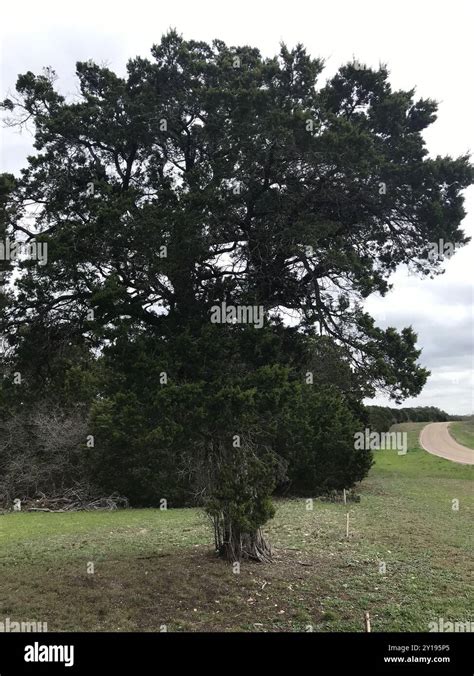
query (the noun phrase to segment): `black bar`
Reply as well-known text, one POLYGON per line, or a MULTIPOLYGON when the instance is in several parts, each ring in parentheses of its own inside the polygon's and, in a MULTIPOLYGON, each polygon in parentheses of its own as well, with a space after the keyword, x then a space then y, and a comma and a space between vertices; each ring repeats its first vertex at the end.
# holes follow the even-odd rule
MULTIPOLYGON (((461 676, 473 674, 472 633, 260 633, 256 634, 216 633, 0 633, 0 676, 17 676, 21 674, 104 674, 156 674, 188 668, 195 673, 204 671, 255 669, 264 667, 267 674, 269 667, 289 665, 292 671, 307 668, 310 674, 341 674, 343 670, 365 674, 454 674, 461 676), (49 646, 72 646, 74 650, 72 667, 58 662, 25 662, 25 656, 55 658, 55 652, 49 652, 49 646), (26 648, 38 644, 36 652, 26 648)), ((71 659, 71 653, 56 652, 56 656, 71 659)))

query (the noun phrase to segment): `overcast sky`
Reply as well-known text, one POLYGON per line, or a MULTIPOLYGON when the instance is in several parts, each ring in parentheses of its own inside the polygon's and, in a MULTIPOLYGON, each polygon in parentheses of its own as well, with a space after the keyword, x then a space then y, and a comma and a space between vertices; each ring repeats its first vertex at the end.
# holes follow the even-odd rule
MULTIPOLYGON (((226 0, 181 0, 174 2, 103 0, 82 0, 78 3, 47 0, 24 0, 20 3, 8 2, 2 6, 0 95, 3 99, 14 86, 17 74, 30 70, 38 74, 44 66, 52 66, 59 76, 59 87, 63 93, 77 93, 74 71, 76 61, 92 59, 123 74, 127 59, 136 55, 149 56, 149 49, 171 27, 175 27, 186 39, 211 40, 218 37, 230 45, 251 45, 259 48, 263 55, 271 56, 278 52, 281 40, 292 46, 301 41, 310 53, 327 61, 322 81, 333 75, 340 65, 355 58, 376 69, 381 61, 389 66, 393 88, 408 89, 415 87, 417 96, 434 98, 440 102, 438 121, 424 134, 431 155, 446 154, 456 156, 474 150, 473 125, 474 96, 472 84, 472 30, 474 15, 472 0, 398 0, 389 4, 374 0, 307 0, 226 0)), ((432 280, 419 280, 400 269, 393 278, 395 289, 384 299, 371 296, 366 306, 381 326, 413 326, 423 350, 421 362, 432 374, 421 396, 406 401, 403 405, 435 405, 451 413, 473 413, 473 340, 474 334, 473 293, 474 241, 447 262, 445 275, 432 280)), ((31 151, 31 137, 3 130, 0 148, 1 170, 15 173, 24 164, 26 155, 31 151)), ((472 186, 466 193, 467 216, 463 225, 468 235, 474 236, 474 190, 472 186)), ((387 403, 382 397, 371 403, 387 403)))

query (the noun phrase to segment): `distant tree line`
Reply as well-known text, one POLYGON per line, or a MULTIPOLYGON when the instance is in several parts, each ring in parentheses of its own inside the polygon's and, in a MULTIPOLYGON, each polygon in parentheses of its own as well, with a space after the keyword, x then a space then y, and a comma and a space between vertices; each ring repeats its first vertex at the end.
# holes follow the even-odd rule
POLYGON ((388 431, 393 424, 408 422, 446 422, 453 418, 444 411, 436 407, 431 406, 419 407, 411 407, 395 408, 379 406, 367 406, 366 409, 368 417, 369 428, 379 432, 388 431))

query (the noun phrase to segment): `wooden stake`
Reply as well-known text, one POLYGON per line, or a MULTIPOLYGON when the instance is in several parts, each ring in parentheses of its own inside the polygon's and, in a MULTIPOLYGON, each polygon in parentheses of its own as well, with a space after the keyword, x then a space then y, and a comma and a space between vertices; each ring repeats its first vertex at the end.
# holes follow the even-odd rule
POLYGON ((365 619, 365 628, 366 632, 370 633, 371 632, 371 628, 370 617, 369 612, 365 612, 364 621, 365 619))
POLYGON ((344 487, 343 492, 343 496, 344 504, 347 504, 346 490, 344 487))

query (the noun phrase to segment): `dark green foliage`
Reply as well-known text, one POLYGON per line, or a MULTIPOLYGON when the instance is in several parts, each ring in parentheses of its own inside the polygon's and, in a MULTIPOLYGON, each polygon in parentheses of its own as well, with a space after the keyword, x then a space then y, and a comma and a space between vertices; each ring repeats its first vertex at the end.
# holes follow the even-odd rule
POLYGON ((392 425, 396 422, 393 412, 389 407, 375 406, 367 406, 366 410, 368 414, 367 423, 367 427, 373 431, 382 432, 388 431, 392 425))
POLYGON ((351 487, 366 476, 372 463, 372 455, 369 450, 354 450, 354 434, 361 429, 361 423, 354 418, 346 402, 333 385, 318 389, 304 385, 299 387, 290 407, 281 416, 279 430, 279 450, 288 463, 288 483, 285 487, 289 493, 299 495, 316 495, 335 489, 340 490, 351 487))
MULTIPOLYGON (((194 500, 193 485, 198 494, 203 464, 209 461, 222 468, 215 484, 222 487, 226 464, 218 461, 221 454, 234 463, 241 455, 231 445, 235 434, 254 449, 257 466, 263 467, 260 453, 269 461, 272 453, 285 462, 269 465, 276 470, 270 483, 290 491, 316 493, 326 489, 348 487, 365 476, 370 466, 370 454, 354 450, 354 432, 361 426, 351 410, 350 394, 356 383, 354 373, 338 358, 327 338, 317 339, 289 333, 278 325, 260 330, 249 327, 221 327, 208 324, 199 336, 187 337, 184 333, 177 342, 167 343, 142 336, 133 341, 120 341, 107 350, 105 358, 113 375, 101 399, 94 405, 93 418, 96 448, 90 453, 95 475, 107 486, 127 495, 134 504, 158 504, 163 497, 173 504, 194 500), (185 381, 190 359, 197 378, 191 382, 185 381), (328 367, 332 368, 334 385, 327 387, 328 367), (313 385, 306 382, 309 367, 314 380, 313 385), (166 372, 166 384, 160 382, 166 372)), ((236 492, 241 478, 232 470, 237 483, 227 488, 236 492)))

